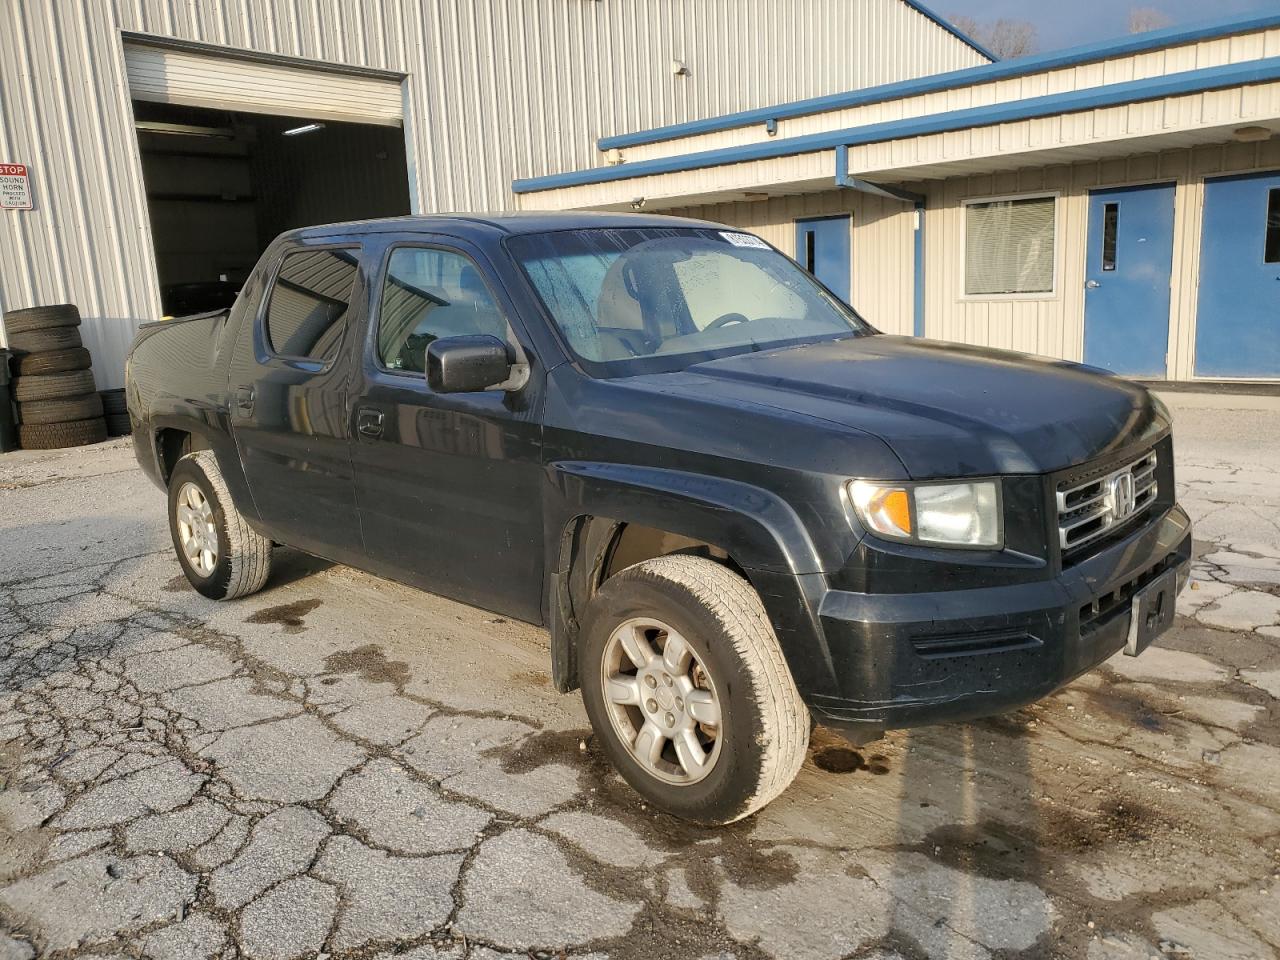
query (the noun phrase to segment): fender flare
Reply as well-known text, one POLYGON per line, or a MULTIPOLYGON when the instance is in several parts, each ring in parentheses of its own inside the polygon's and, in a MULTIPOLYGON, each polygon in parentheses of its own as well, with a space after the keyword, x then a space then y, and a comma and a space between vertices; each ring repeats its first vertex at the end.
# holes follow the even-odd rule
POLYGON ((147 423, 147 429, 157 484, 163 488, 167 488, 168 479, 159 439, 162 431, 172 429, 203 438, 215 456, 236 508, 255 527, 259 516, 240 461, 238 448, 230 431, 229 421, 226 411, 214 406, 176 398, 156 398, 147 423))
POLYGON ((550 626, 553 682, 560 692, 578 687, 578 621, 582 606, 601 582, 611 546, 626 524, 640 524, 701 541, 725 551, 760 594, 801 692, 834 689, 834 672, 816 613, 827 583, 819 555, 799 516, 784 500, 767 490, 739 481, 661 468, 590 462, 553 463, 546 503, 549 585, 545 620, 550 626))

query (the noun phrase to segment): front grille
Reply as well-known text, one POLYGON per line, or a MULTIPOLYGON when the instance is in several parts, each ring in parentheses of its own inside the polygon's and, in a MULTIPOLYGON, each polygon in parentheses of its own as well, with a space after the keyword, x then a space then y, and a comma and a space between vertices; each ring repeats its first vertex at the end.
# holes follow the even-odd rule
POLYGON ((1056 495, 1060 547, 1064 552, 1072 551, 1107 535, 1137 519, 1156 501, 1159 490, 1156 476, 1157 454, 1153 449, 1134 462, 1096 478, 1059 484, 1056 495))

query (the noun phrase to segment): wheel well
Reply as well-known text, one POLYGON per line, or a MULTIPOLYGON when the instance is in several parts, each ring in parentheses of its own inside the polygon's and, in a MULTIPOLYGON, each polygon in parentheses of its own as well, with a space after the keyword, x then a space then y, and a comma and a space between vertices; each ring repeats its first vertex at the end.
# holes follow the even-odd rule
POLYGON ((727 552, 717 546, 679 534, 638 524, 624 524, 617 532, 603 570, 602 582, 628 567, 644 561, 671 554, 682 553, 704 556, 731 567, 740 572, 736 564, 732 563, 727 552))
POLYGON ((674 554, 690 554, 707 558, 722 564, 745 578, 744 570, 724 549, 704 541, 658 528, 597 517, 583 516, 569 525, 562 541, 559 568, 553 579, 552 613, 553 679, 557 688, 566 693, 579 685, 577 645, 580 619, 588 603, 604 582, 628 567, 658 557, 674 554))
POLYGON ((198 450, 207 449, 211 446, 205 437, 177 428, 163 428, 156 432, 156 448, 163 479, 167 483, 177 462, 187 454, 198 450))

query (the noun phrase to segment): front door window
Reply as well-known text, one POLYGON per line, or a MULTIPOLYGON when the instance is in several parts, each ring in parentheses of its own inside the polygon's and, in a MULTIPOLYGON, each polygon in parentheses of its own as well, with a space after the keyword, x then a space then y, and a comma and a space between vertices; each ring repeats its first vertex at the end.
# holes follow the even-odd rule
POLYGON ((470 335, 489 335, 505 340, 508 336, 506 322, 476 265, 467 257, 457 252, 434 248, 399 247, 392 252, 382 289, 377 345, 378 362, 386 371, 424 373, 426 348, 436 339, 470 335))

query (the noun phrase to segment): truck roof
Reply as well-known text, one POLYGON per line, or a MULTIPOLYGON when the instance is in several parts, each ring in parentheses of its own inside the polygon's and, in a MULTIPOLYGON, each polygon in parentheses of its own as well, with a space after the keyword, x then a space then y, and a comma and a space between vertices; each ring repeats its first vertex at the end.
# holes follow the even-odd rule
POLYGON ((411 232, 438 233, 461 237, 497 232, 509 235, 539 233, 589 228, 612 229, 651 227, 719 227, 723 225, 700 220, 653 214, 584 211, 566 212, 529 212, 514 212, 416 215, 317 225, 288 231, 282 237, 299 239, 388 232, 411 232))

